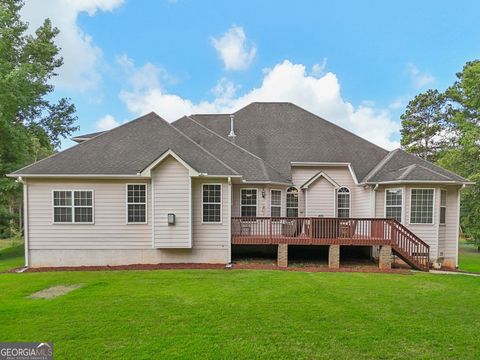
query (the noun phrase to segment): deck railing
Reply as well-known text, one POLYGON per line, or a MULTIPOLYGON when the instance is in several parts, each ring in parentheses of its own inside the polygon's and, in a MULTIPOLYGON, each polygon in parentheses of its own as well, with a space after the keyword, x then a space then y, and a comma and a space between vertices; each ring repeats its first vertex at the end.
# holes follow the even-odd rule
POLYGON ((232 244, 256 244, 260 245, 275 244, 308 245, 356 245, 360 246, 381 245, 391 245, 394 252, 412 265, 421 269, 428 269, 429 263, 429 246, 404 226, 393 219, 375 218, 346 218, 302 217, 293 218, 281 217, 232 217, 232 244))

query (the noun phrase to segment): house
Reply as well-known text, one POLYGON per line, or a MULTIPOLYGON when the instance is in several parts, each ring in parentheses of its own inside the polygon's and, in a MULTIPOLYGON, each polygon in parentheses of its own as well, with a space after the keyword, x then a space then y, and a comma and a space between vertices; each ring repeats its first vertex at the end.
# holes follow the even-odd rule
POLYGON ((392 252, 416 269, 427 270, 431 264, 452 268, 458 265, 459 205, 461 189, 468 184, 468 180, 401 150, 387 151, 291 103, 253 103, 232 114, 208 114, 185 116, 170 124, 153 112, 109 131, 76 137, 77 145, 10 174, 24 184, 26 257, 28 267, 170 263, 230 263, 233 245, 277 245, 279 266, 287 266, 289 246, 328 245, 329 267, 339 267, 340 246, 368 246, 382 268, 389 268, 392 252))

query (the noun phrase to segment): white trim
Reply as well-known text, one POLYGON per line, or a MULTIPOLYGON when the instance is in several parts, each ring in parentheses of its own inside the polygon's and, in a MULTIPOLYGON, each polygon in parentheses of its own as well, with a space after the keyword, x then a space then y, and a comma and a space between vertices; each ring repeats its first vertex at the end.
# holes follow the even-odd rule
POLYGON ((348 164, 348 168, 354 181, 355 185, 358 185, 359 184, 355 173, 351 164, 348 164))
POLYGON ((30 264, 29 257, 29 221, 28 212, 29 214, 28 208, 29 210, 28 203, 28 188, 27 181, 23 180, 24 179, 19 178, 19 180, 23 185, 23 190, 24 222, 24 239, 25 263, 25 267, 29 267, 29 262, 30 264))
MULTIPOLYGON (((152 210, 151 208, 152 216, 151 222, 152 234, 152 248, 154 249, 156 248, 155 243, 155 203, 156 205, 155 198, 155 186, 154 175, 152 172, 151 183, 151 202, 152 210)), ((126 212, 127 218, 127 223, 128 221, 128 197, 127 200, 127 209, 126 207, 127 214, 126 212)), ((128 195, 128 187, 127 189, 127 197, 128 195)))
POLYGON ((51 189, 51 200, 52 198, 51 207, 51 214, 52 218, 51 223, 53 225, 69 225, 73 224, 78 225, 95 225, 95 193, 93 189, 51 189), (92 222, 75 222, 75 206, 74 202, 75 200, 74 193, 79 191, 92 192, 92 206, 76 206, 82 208, 92 208, 92 222), (72 221, 68 222, 55 222, 55 214, 54 209, 57 208, 66 208, 70 207, 72 210, 72 221), (54 192, 71 192, 71 206, 54 205, 54 192))
POLYGON ((189 175, 192 176, 199 176, 200 174, 198 171, 193 168, 174 152, 170 149, 169 149, 165 152, 158 158, 148 166, 139 173, 143 176, 147 176, 147 177, 151 176, 151 170, 161 163, 166 157, 171 156, 179 162, 186 168, 189 170, 189 175))
POLYGON ((340 186, 339 184, 332 179, 329 175, 322 171, 321 171, 315 175, 311 178, 299 188, 302 189, 308 189, 308 187, 318 180, 321 176, 322 177, 326 180, 335 188, 339 188, 340 186))
POLYGON ((272 188, 270 190, 269 213, 271 218, 272 216, 272 192, 275 191, 279 191, 280 193, 280 205, 275 205, 275 207, 280 207, 280 217, 282 217, 283 208, 282 205, 283 192, 282 189, 278 189, 272 188))
POLYGON ((460 225, 460 215, 461 195, 461 190, 464 186, 457 190, 457 207, 456 226, 457 226, 456 231, 456 253, 455 258, 456 256, 456 268, 458 268, 459 262, 458 264, 459 245, 460 225))
POLYGON ((447 212, 448 207, 447 206, 448 191, 444 188, 440 188, 439 191, 440 191, 439 208, 439 226, 446 226, 447 212), (445 208, 445 222, 442 223, 441 220, 441 211, 442 207, 445 208), (441 201, 442 203, 442 192, 445 192, 445 206, 442 206, 441 201))
POLYGON ((146 179, 151 178, 146 176, 142 176, 139 174, 135 175, 133 174, 7 174, 6 177, 10 177, 41 178, 74 178, 109 179, 113 179, 111 178, 120 179, 141 179, 145 178, 146 179))
MULTIPOLYGON (((341 186, 337 189, 335 189, 335 194, 336 192, 335 199, 335 217, 339 217, 338 214, 338 209, 339 211, 338 204, 338 190, 344 188, 348 190, 349 198, 349 206, 348 211, 349 209, 349 214, 348 218, 352 218, 352 193, 350 189, 346 186, 341 186)), ((346 208, 340 208, 343 210, 346 208)))
MULTIPOLYGON (((409 199, 410 209, 408 225, 435 225, 435 205, 436 193, 435 188, 410 188, 410 195, 409 199), (411 217, 412 211, 412 190, 433 190, 432 209, 432 222, 430 223, 412 223, 412 215, 411 217)), ((437 237, 437 245, 438 243, 438 235, 437 237)))
POLYGON ((370 214, 372 218, 375 218, 376 216, 376 193, 377 195, 376 187, 372 187, 371 189, 370 187, 370 214))
MULTIPOLYGON (((387 218, 386 211, 387 211, 387 206, 386 202, 387 198, 387 191, 391 191, 400 190, 401 192, 402 203, 401 206, 401 218, 400 223, 404 224, 404 218, 403 216, 405 204, 404 203, 404 189, 402 188, 385 188, 384 191, 384 218, 387 218)), ((390 205, 389 207, 398 207, 398 205, 394 206, 390 205)))
MULTIPOLYGON (((223 187, 222 183, 202 183, 201 186, 201 199, 202 197, 201 206, 201 216, 202 220, 201 223, 206 225, 213 224, 222 224, 223 222, 222 210, 223 208, 223 187), (203 197, 204 186, 207 185, 216 185, 220 186, 220 221, 218 222, 205 222, 204 220, 203 207, 204 204, 203 197)), ((219 204, 217 203, 211 203, 209 202, 205 204, 219 204)))
POLYGON ((393 180, 393 181, 371 182, 365 182, 360 184, 377 184, 381 185, 386 184, 444 184, 451 185, 449 184, 468 185, 473 185, 476 183, 472 182, 448 181, 443 181, 421 180, 404 180, 396 181, 398 180, 393 180))
MULTIPOLYGON (((242 190, 255 190, 256 192, 256 216, 254 217, 258 217, 259 216, 258 209, 259 198, 258 197, 258 188, 241 188, 239 189, 240 193, 239 203, 240 205, 240 217, 242 217, 242 195, 242 190)), ((244 206, 254 206, 252 205, 243 205, 244 206)))
POLYGON ((305 202, 304 200, 305 206, 305 216, 307 217, 309 216, 308 209, 309 209, 308 206, 308 188, 306 188, 304 192, 305 202))
POLYGON ((193 197, 192 192, 193 194, 192 182, 192 178, 190 175, 189 180, 189 229, 189 248, 192 248, 193 240, 193 201, 193 197))
MULTIPOLYGON (((246 180, 242 180, 242 183, 245 184, 259 184, 274 185, 293 186, 293 184, 291 183, 278 182, 268 181, 262 181, 246 180)), ((237 177, 243 177, 241 176, 236 176, 237 177)), ((232 177, 236 177, 234 176, 232 176, 232 177)))
MULTIPOLYGON (((231 177, 229 177, 228 180, 228 211, 227 209, 228 215, 228 245, 228 264, 232 263, 231 262, 232 256, 232 245, 231 247, 232 241, 232 230, 231 226, 232 222, 231 217, 232 219, 232 194, 233 196, 232 188, 232 184, 231 177)), ((222 211, 223 213, 223 208, 222 211)))
MULTIPOLYGON (((137 225, 148 224, 148 184, 146 183, 126 183, 125 186, 125 208, 126 212, 125 214, 126 218, 125 220, 127 225, 137 225), (145 204, 144 202, 145 208, 145 222, 129 222, 128 219, 128 204, 129 206, 128 197, 128 186, 131 185, 144 185, 145 187, 145 204)), ((131 203, 134 204, 140 205, 144 203, 131 203)))
POLYGON ((331 166, 347 166, 351 164, 350 162, 290 162, 291 166, 300 166, 309 167, 326 166, 324 167, 331 166))

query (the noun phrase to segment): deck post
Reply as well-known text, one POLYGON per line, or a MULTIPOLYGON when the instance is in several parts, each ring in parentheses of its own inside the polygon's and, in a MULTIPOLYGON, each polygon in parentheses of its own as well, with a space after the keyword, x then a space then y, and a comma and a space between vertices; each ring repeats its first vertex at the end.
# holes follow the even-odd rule
POLYGON ((336 269, 340 268, 340 245, 331 245, 329 246, 328 265, 330 269, 336 269))
POLYGON ((383 270, 387 270, 391 269, 391 260, 392 250, 391 245, 382 245, 380 249, 379 258, 379 268, 383 270))
POLYGON ((287 267, 288 265, 288 244, 280 244, 278 245, 277 256, 277 265, 280 267, 287 267))

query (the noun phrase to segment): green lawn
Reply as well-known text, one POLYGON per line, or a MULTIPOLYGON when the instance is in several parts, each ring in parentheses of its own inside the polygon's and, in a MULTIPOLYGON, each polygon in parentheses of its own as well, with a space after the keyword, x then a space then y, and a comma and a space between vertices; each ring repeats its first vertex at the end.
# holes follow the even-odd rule
POLYGON ((154 358, 195 359, 213 358, 224 359, 404 359, 410 358, 435 359, 480 359, 480 278, 467 276, 418 274, 412 275, 346 273, 320 273, 238 270, 161 270, 153 271, 70 272, 44 273, 0 274, 0 340, 5 341, 54 341, 56 359, 150 359, 154 358), (32 293, 52 286, 82 284, 81 288, 60 297, 48 300, 27 298, 32 293))
POLYGON ((20 244, 12 247, 5 247, 0 249, 0 272, 5 271, 10 269, 24 266, 24 244, 20 244))
POLYGON ((463 271, 476 272, 480 272, 480 252, 478 252, 477 247, 467 243, 463 240, 460 240, 459 251, 459 269, 463 271))

